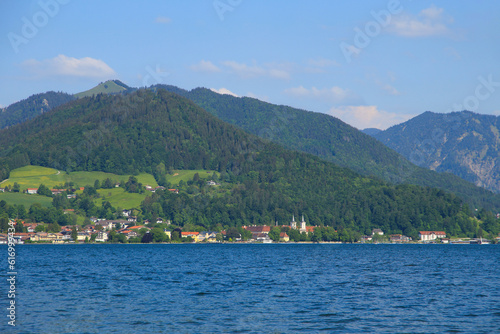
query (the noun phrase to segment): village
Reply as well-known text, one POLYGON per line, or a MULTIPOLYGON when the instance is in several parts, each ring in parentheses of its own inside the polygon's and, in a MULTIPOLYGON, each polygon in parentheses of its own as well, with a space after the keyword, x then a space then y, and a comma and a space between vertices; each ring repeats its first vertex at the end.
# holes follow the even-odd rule
MULTIPOLYGON (((340 243, 344 241, 325 241, 314 238, 316 230, 324 229, 324 227, 311 226, 307 225, 303 216, 301 223, 296 223, 294 216, 288 225, 262 225, 244 226, 240 229, 230 228, 219 231, 184 231, 180 228, 172 226, 169 221, 158 218, 151 229, 151 222, 146 220, 137 225, 137 218, 131 215, 131 210, 122 210, 126 219, 108 220, 101 218, 91 218, 92 223, 84 226, 75 225, 61 226, 59 232, 47 232, 47 224, 41 223, 27 223, 23 221, 10 221, 10 225, 16 226, 16 232, 12 236, 15 244, 36 243, 65 244, 70 243, 142 243, 159 242, 210 243, 236 242, 243 243, 261 243, 266 244, 276 242, 286 243, 293 242, 321 242, 340 243), (303 236, 300 240, 289 238, 293 233, 303 236), (23 232, 18 231, 22 228, 23 232)), ((490 240, 480 239, 450 239, 444 231, 419 231, 419 240, 414 240, 410 237, 400 234, 385 235, 381 229, 373 229, 371 235, 365 235, 353 242, 362 243, 432 243, 455 244, 489 244, 490 240)), ((0 244, 7 244, 9 238, 8 234, 0 234, 0 244)), ((500 234, 493 242, 497 244, 500 240, 500 234)))

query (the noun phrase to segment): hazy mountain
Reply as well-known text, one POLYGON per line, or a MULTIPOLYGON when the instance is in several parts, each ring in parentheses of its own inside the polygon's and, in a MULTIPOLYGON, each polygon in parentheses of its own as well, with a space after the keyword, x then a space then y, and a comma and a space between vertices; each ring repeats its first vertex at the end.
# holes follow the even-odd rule
POLYGON ((72 95, 61 92, 50 91, 45 93, 36 94, 18 102, 14 103, 0 111, 0 128, 9 127, 33 118, 63 104, 75 99, 72 95))
POLYGON ((383 143, 401 154, 417 165, 441 172, 449 172, 475 184, 498 193, 500 189, 500 117, 491 115, 478 114, 467 111, 444 114, 426 112, 408 121, 390 128, 373 136, 383 143))
POLYGON ((368 135, 373 136, 383 131, 384 130, 382 130, 375 128, 367 128, 362 130, 360 130, 364 133, 368 135))

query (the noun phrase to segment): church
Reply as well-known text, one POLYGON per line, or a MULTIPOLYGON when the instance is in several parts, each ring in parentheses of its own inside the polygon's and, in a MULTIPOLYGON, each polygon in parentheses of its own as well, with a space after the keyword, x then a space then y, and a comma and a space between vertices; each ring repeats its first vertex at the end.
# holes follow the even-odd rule
MULTIPOLYGON (((304 219, 304 217, 302 214, 302 220, 300 223, 300 228, 298 229, 300 233, 304 232, 308 234, 314 232, 314 226, 306 226, 306 223, 304 219)), ((290 229, 294 229, 297 230, 297 223, 294 218, 294 214, 292 217, 292 221, 290 223, 290 229)))

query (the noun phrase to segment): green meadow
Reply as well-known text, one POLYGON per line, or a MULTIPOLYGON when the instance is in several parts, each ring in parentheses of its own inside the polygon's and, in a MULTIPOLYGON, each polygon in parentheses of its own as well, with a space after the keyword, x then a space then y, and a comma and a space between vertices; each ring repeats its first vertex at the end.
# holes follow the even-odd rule
MULTIPOLYGON (((172 175, 167 174, 166 178, 168 182, 169 182, 173 185, 171 186, 178 186, 181 180, 185 182, 186 182, 193 179, 194 175, 197 173, 199 174, 200 178, 208 178, 212 176, 214 172, 215 171, 205 170, 174 170, 172 175)), ((220 174, 216 172, 217 176, 218 175, 220 174)))
POLYGON ((35 203, 39 203, 45 207, 50 207, 52 204, 52 198, 38 195, 34 194, 30 195, 31 194, 15 193, 0 193, 0 201, 4 200, 4 201, 10 205, 24 205, 27 210, 30 206, 35 203))
MULTIPOLYGON (((89 185, 94 185, 95 180, 99 180, 101 182, 109 178, 115 182, 126 182, 130 175, 119 175, 111 173, 101 172, 88 172, 84 171, 67 173, 63 171, 59 171, 55 169, 37 166, 25 166, 11 171, 9 179, 1 183, 1 187, 12 186, 16 183, 20 184, 21 191, 25 190, 28 188, 38 188, 41 183, 50 188, 69 182, 74 182, 75 186, 82 187, 89 185)), ((136 176, 139 182, 145 185, 147 184, 153 187, 159 186, 151 174, 143 173, 136 176)))
MULTIPOLYGON (((52 202, 52 198, 36 195, 23 194, 22 192, 28 188, 38 188, 41 183, 50 188, 62 185, 67 182, 73 182, 76 187, 84 187, 88 185, 94 186, 95 180, 103 181, 109 178, 113 181, 119 183, 126 182, 130 175, 119 175, 111 173, 101 172, 88 172, 84 171, 67 173, 63 171, 59 171, 55 169, 37 166, 25 166, 11 171, 10 178, 2 182, 0 187, 12 186, 16 183, 20 184, 21 192, 19 193, 0 193, 0 200, 4 200, 10 204, 23 204, 28 208, 34 203, 39 203, 46 207, 50 206, 52 202)), ((110 202, 113 207, 125 209, 138 208, 143 200, 152 193, 147 191, 142 194, 132 193, 128 193, 122 188, 114 188, 112 189, 98 189, 98 193, 102 196, 95 200, 96 205, 100 206, 104 200, 110 202)), ((173 187, 177 187, 181 181, 187 182, 192 179, 197 172, 201 178, 208 178, 212 176, 215 171, 199 170, 176 170, 171 174, 166 175, 167 181, 171 183, 173 187)), ((143 173, 135 176, 141 184, 155 187, 159 186, 158 185, 152 174, 143 173)))

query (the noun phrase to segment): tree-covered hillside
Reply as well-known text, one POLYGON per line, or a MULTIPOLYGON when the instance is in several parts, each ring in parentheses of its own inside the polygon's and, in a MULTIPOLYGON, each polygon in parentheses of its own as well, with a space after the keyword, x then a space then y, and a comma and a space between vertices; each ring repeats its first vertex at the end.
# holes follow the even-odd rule
POLYGON ((12 169, 29 163, 68 171, 89 170, 125 173, 151 172, 159 179, 165 166, 175 169, 211 169, 220 172, 220 186, 208 188, 199 180, 192 180, 199 185, 178 194, 159 192, 144 202, 143 209, 145 213, 162 210, 164 215, 180 225, 193 221, 208 227, 221 223, 232 225, 287 222, 293 214, 304 214, 309 223, 350 229, 364 234, 374 227, 380 227, 389 232, 398 232, 413 236, 419 229, 446 230, 456 233, 477 233, 482 226, 470 223, 468 207, 457 197, 439 190, 410 185, 392 185, 376 179, 365 177, 311 155, 285 149, 276 144, 262 140, 220 120, 181 96, 161 90, 156 92, 141 90, 126 96, 112 96, 100 95, 75 101, 27 122, 0 132, 1 161, 12 169))
POLYGON ((0 129, 15 125, 31 119, 52 109, 75 99, 72 95, 61 92, 57 92, 49 91, 49 92, 33 95, 21 101, 15 103, 0 111, 0 129))
POLYGON ((470 183, 450 173, 439 173, 414 165, 404 157, 368 135, 346 124, 338 119, 325 114, 306 111, 285 106, 271 104, 252 98, 218 94, 208 89, 198 88, 189 91, 173 86, 159 85, 155 88, 163 88, 191 99, 195 103, 226 122, 236 125, 246 131, 266 139, 274 141, 288 148, 313 154, 333 163, 352 169, 365 175, 371 175, 395 184, 413 184, 438 188, 455 193, 468 201, 473 206, 499 209, 500 197, 470 183))

